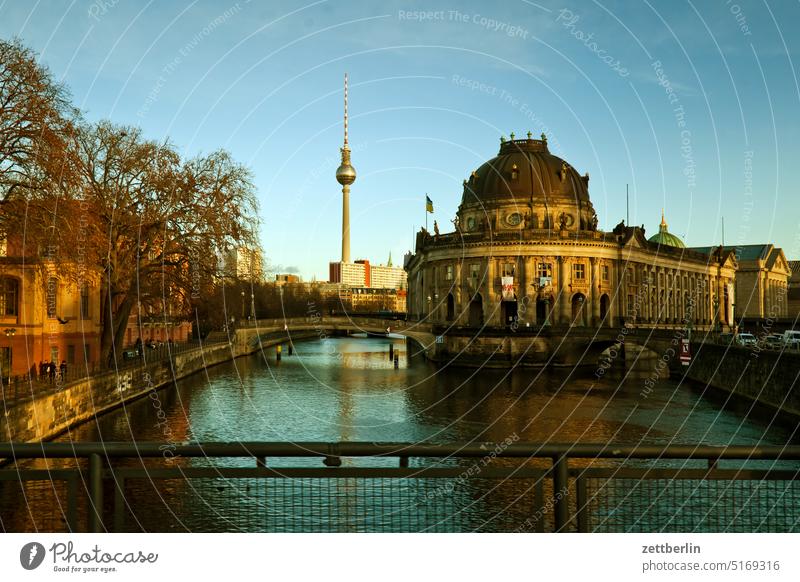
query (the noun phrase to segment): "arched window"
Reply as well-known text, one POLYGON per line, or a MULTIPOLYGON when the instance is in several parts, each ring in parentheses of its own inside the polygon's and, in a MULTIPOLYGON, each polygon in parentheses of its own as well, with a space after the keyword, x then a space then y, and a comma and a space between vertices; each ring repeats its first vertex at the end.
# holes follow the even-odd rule
POLYGON ((19 284, 18 280, 10 277, 0 277, 0 316, 18 316, 18 298, 19 284))

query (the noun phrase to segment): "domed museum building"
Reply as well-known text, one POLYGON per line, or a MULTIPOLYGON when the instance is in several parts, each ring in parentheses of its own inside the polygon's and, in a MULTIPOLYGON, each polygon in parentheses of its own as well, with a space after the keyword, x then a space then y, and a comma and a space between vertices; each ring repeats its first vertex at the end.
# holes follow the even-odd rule
POLYGON ((619 223, 610 233, 599 229, 597 214, 589 196, 589 175, 580 173, 566 161, 550 153, 545 135, 533 140, 529 132, 527 139, 501 139, 499 154, 473 171, 464 182, 461 202, 450 233, 429 232, 423 229, 417 234, 414 253, 407 257, 409 318, 445 325, 450 330, 465 328, 492 331, 548 326, 568 328, 630 325, 680 327, 691 321, 696 329, 707 329, 716 324, 732 324, 733 286, 737 266, 734 251, 721 249, 709 254, 687 248, 677 236, 669 233, 663 215, 659 232, 648 240, 643 229, 619 223))

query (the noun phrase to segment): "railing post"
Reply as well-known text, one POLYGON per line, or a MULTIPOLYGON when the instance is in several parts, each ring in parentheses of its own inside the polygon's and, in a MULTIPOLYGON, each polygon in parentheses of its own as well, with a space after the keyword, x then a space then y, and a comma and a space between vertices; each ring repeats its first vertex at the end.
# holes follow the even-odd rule
POLYGON ((553 492, 555 528, 555 532, 565 532, 569 521, 568 488, 568 460, 566 454, 562 453, 553 457, 552 475, 553 483, 553 492))
POLYGON ((99 533, 103 531, 102 517, 103 507, 102 473, 103 469, 102 463, 102 459, 99 454, 91 454, 89 457, 89 495, 90 499, 89 518, 89 533, 99 533))

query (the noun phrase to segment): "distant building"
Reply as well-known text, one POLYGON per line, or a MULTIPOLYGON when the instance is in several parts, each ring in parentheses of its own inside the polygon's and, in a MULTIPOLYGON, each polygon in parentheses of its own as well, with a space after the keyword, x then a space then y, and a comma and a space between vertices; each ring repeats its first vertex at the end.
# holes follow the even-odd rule
POLYGON ((349 306, 353 312, 364 312, 373 313, 381 311, 402 312, 406 312, 406 292, 402 290, 390 288, 351 288, 349 295, 349 306))
POLYGON ((402 267, 394 267, 392 263, 391 253, 390 253, 387 265, 371 266, 370 282, 370 286, 374 288, 405 289, 407 282, 407 275, 405 271, 402 267))
POLYGON ((301 283, 302 281, 301 277, 297 275, 293 274, 279 274, 275 276, 275 282, 279 285, 301 283))
POLYGON ((260 282, 264 280, 264 272, 262 256, 260 250, 244 247, 237 247, 229 252, 225 257, 224 266, 224 272, 226 276, 249 281, 260 282))
MULTIPOLYGON (((734 252, 737 262, 734 296, 735 319, 757 320, 780 319, 788 317, 788 295, 791 270, 782 249, 770 244, 757 244, 753 245, 726 246, 725 251, 734 252)), ((718 247, 697 247, 693 249, 708 254, 715 252, 718 247)))
POLYGON ((363 287, 381 289, 398 289, 405 288, 407 276, 403 268, 391 266, 391 255, 388 265, 371 265, 368 260, 358 260, 354 263, 331 262, 329 268, 330 282, 358 287, 363 287))
POLYGON ((368 286, 369 263, 365 261, 353 263, 337 262, 331 262, 329 265, 329 281, 332 283, 361 287, 368 286))

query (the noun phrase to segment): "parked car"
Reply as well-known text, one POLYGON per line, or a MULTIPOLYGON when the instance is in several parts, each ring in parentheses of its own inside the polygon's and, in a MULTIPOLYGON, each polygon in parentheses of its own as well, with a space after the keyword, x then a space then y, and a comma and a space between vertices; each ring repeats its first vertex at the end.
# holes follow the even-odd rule
POLYGON ((122 355, 123 356, 123 360, 134 360, 139 358, 139 351, 135 349, 128 349, 130 350, 125 350, 122 355))
POLYGON ((766 349, 771 349, 778 350, 782 349, 783 345, 783 335, 772 334, 764 338, 764 342, 763 344, 766 349))
POLYGON ((757 339, 753 334, 744 332, 746 333, 741 333, 737 334, 736 341, 738 345, 745 346, 755 346, 757 343, 757 339))
POLYGON ((787 349, 796 349, 800 348, 800 331, 792 330, 786 330, 783 335, 783 342, 787 349))
POLYGON ((724 345, 730 345, 734 340, 734 335, 731 333, 720 333, 718 342, 724 345))

